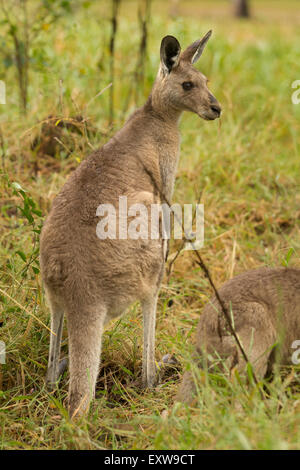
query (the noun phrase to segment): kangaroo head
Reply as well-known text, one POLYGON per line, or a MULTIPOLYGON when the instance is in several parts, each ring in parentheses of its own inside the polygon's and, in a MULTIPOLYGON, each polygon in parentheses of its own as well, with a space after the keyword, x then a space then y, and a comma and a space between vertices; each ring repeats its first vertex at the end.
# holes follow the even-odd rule
POLYGON ((172 36, 166 36, 162 39, 160 52, 161 62, 158 75, 152 91, 152 102, 164 112, 172 111, 180 113, 182 111, 190 111, 195 113, 205 120, 213 120, 219 117, 221 113, 221 106, 213 95, 209 90, 207 84, 208 80, 204 75, 193 66, 199 59, 212 32, 210 30, 203 38, 193 43, 182 52, 178 40, 172 36))

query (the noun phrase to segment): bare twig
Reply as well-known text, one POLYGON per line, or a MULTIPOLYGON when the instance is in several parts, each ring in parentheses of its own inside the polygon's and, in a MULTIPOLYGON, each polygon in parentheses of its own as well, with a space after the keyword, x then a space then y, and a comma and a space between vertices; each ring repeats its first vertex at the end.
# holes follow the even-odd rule
POLYGON ((138 102, 139 94, 139 90, 144 88, 144 81, 146 60, 147 54, 148 34, 148 30, 150 21, 151 13, 151 4, 152 0, 140 0, 138 11, 138 17, 140 28, 140 39, 138 59, 137 60, 134 73, 134 80, 131 81, 129 89, 123 106, 122 115, 124 116, 128 109, 131 98, 134 90, 135 90, 134 99, 136 105, 138 102))
POLYGON ((110 98, 109 113, 109 117, 110 125, 112 125, 114 118, 114 65, 115 43, 118 25, 118 14, 121 0, 112 0, 112 6, 111 29, 111 33, 109 50, 110 54, 110 80, 112 84, 110 88, 110 98))
MULTIPOLYGON (((173 266, 178 257, 184 248, 186 243, 186 239, 184 237, 183 239, 175 255, 175 256, 170 262, 167 269, 167 283, 169 283, 172 269, 173 266)), ((202 191, 203 190, 199 191, 199 195, 197 200, 197 204, 199 204, 202 196, 202 191)), ((192 224, 193 225, 195 220, 196 214, 196 210, 195 210, 193 215, 192 224)))
POLYGON ((27 0, 21 0, 23 19, 19 21, 18 17, 16 21, 23 22, 23 40, 21 39, 20 34, 17 29, 8 9, 7 9, 3 0, 1 0, 1 8, 9 26, 9 33, 13 41, 14 47, 14 56, 16 64, 20 96, 20 102, 21 108, 26 115, 27 107, 28 83, 29 48, 29 37, 27 13, 27 0))
POLYGON ((5 172, 5 154, 6 156, 5 147, 3 133, 0 125, 0 141, 1 151, 2 167, 4 174, 5 172))
POLYGON ((60 111, 62 115, 64 114, 63 103, 63 81, 60 77, 59 82, 59 103, 60 111))
MULTIPOLYGON (((216 298, 220 306, 223 315, 230 333, 231 333, 234 338, 239 349, 246 363, 251 364, 245 351, 236 333, 233 325, 231 319, 231 317, 215 285, 211 276, 208 268, 202 258, 199 252, 196 248, 193 242, 189 238, 186 233, 184 227, 182 226, 185 241, 189 241, 193 248, 193 254, 195 255, 197 264, 200 266, 205 276, 208 280, 214 292, 216 298)), ((170 206, 170 203, 167 198, 162 189, 158 185, 151 171, 148 170, 142 162, 141 162, 146 172, 150 177, 154 187, 160 196, 162 201, 166 203, 170 206)), ((265 400, 265 396, 260 386, 255 373, 252 369, 253 380, 258 389, 262 399, 265 400)), ((268 409, 267 403, 264 401, 267 411, 268 409)), ((220 339, 221 337, 221 332, 219 331, 220 339)), ((176 213, 173 214, 177 217, 176 213)))
POLYGON ((150 21, 151 9, 151 0, 140 0, 138 11, 138 17, 140 28, 141 35, 140 40, 138 61, 137 62, 135 74, 136 87, 135 90, 135 102, 138 102, 139 91, 144 89, 145 64, 146 60, 147 53, 148 33, 148 26, 150 21))

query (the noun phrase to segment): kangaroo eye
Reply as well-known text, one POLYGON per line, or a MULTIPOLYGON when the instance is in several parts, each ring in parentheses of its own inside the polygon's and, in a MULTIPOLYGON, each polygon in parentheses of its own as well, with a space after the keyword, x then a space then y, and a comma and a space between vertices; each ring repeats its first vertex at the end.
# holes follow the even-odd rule
POLYGON ((184 82, 183 81, 182 86, 184 90, 189 90, 193 88, 194 84, 191 82, 184 82))

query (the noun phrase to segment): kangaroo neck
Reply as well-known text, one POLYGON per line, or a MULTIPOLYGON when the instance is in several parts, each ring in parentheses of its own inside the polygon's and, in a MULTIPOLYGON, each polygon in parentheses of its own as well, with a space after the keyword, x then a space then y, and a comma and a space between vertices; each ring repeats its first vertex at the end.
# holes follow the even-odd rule
POLYGON ((150 118, 152 122, 152 137, 155 143, 158 159, 162 186, 161 191, 164 198, 170 203, 173 193, 174 185, 180 150, 180 144, 179 121, 182 112, 174 109, 173 108, 165 109, 161 106, 155 106, 152 95, 150 95, 144 107, 144 111, 150 118))

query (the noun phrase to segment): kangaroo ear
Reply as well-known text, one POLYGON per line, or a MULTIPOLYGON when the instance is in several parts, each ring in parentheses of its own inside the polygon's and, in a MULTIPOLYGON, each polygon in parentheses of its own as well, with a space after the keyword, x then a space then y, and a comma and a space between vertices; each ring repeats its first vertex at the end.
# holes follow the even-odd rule
POLYGON ((212 33, 212 29, 206 33, 206 34, 202 39, 198 40, 192 44, 183 52, 181 56, 181 60, 187 61, 193 64, 198 61, 212 33))
POLYGON ((175 37, 168 35, 163 38, 161 43, 160 52, 161 62, 163 69, 166 73, 170 73, 173 67, 177 65, 179 60, 179 57, 181 49, 180 45, 178 41, 175 37))

